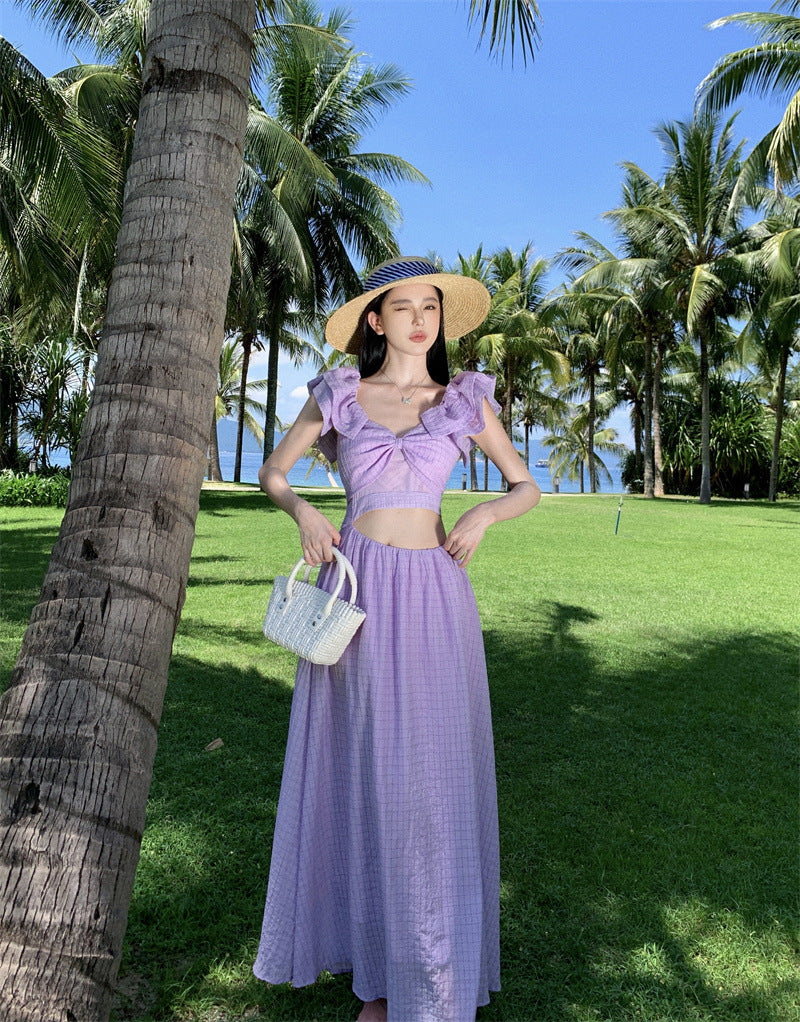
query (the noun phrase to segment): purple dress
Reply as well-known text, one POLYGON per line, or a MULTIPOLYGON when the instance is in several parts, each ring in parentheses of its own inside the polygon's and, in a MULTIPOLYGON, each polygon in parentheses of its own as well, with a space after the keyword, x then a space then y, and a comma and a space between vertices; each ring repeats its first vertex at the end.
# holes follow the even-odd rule
MULTIPOLYGON (((389 546, 362 536, 352 523, 372 509, 421 507, 439 511, 441 495, 459 456, 467 457, 474 435, 482 431, 484 397, 496 413, 493 378, 477 373, 460 373, 448 386, 439 405, 424 412, 418 425, 400 436, 370 420, 356 399, 360 376, 352 367, 326 372, 308 384, 324 416, 320 450, 337 461, 349 500, 340 547, 354 565, 366 620, 338 664, 324 668, 300 659, 297 670, 261 941, 253 973, 269 983, 311 984, 322 970, 353 973, 353 992, 364 1001, 387 997, 391 1022, 474 1022, 476 1008, 489 1002, 489 990, 499 990, 499 857, 493 745, 483 640, 474 596, 468 577, 442 547, 417 550, 389 546)), ((335 564, 321 570, 319 584, 331 592, 337 579, 335 564)))

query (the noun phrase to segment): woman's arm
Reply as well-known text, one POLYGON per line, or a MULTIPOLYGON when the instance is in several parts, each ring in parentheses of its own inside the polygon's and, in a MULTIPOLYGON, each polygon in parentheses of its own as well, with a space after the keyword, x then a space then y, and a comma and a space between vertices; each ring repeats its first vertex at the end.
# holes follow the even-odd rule
POLYGON ((505 432, 500 422, 492 412, 488 402, 484 397, 484 430, 473 438, 483 451, 503 474, 509 485, 509 491, 501 497, 486 501, 470 509, 461 516, 451 530, 444 545, 446 550, 464 567, 471 559, 487 528, 493 523, 518 517, 530 510, 539 502, 541 492, 505 432))
POLYGON ((307 501, 297 495, 288 484, 287 477, 289 471, 305 452, 321 435, 323 418, 316 400, 311 395, 292 426, 260 469, 258 475, 260 486, 276 505, 290 515, 297 522, 305 561, 313 565, 333 560, 332 545, 339 545, 340 533, 327 518, 307 501))

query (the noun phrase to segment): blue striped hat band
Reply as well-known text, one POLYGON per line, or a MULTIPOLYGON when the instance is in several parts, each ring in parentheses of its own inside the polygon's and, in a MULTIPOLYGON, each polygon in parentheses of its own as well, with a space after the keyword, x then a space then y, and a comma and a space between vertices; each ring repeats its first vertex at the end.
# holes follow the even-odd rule
POLYGON ((367 277, 365 285, 365 292, 372 290, 387 284, 412 277, 437 273, 438 271, 435 265, 427 259, 414 259, 400 259, 389 262, 378 267, 367 277))

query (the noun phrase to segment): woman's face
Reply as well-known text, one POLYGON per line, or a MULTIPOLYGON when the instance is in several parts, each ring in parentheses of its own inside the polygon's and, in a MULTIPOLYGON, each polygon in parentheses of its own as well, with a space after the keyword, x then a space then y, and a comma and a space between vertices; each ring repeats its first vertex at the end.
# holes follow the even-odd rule
POLYGON ((432 285, 425 283, 410 283, 397 286, 386 293, 380 311, 368 313, 368 321, 375 332, 386 337, 387 346, 407 354, 425 354, 435 342, 439 331, 441 316, 441 303, 438 292, 432 285))

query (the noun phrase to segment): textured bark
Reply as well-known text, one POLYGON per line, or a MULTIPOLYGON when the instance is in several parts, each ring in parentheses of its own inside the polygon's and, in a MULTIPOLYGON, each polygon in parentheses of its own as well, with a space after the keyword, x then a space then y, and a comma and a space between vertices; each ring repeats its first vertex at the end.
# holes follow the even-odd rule
POLYGON ((478 491, 478 484, 476 458, 476 452, 474 447, 470 449, 469 460, 470 488, 471 491, 478 491))
POLYGON ((247 388, 247 382, 252 346, 254 335, 246 333, 241 338, 243 350, 243 356, 237 418, 237 433, 234 470, 234 482, 241 482, 241 467, 243 444, 244 423, 246 406, 247 388))
POLYGON ((701 479, 699 499, 699 504, 710 504, 711 500, 710 436, 710 411, 708 341, 702 330, 699 338, 700 358, 701 410, 701 479))
POLYGON ((273 328, 270 335, 268 353, 268 364, 267 389, 264 432, 263 455, 265 460, 270 456, 274 448, 275 417, 276 419, 280 344, 278 337, 279 326, 273 322, 273 328))
POLYGON ((790 349, 787 343, 781 349, 775 413, 776 418, 773 439, 768 498, 770 502, 776 502, 779 470, 780 445, 784 415, 786 379, 789 354, 790 349))
POLYGON ((653 373, 652 358, 653 344, 652 337, 648 331, 645 336, 644 355, 644 404, 643 427, 643 493, 646 498, 654 498, 654 476, 652 446, 653 396, 653 373))
POLYGON ((218 431, 216 408, 212 414, 212 420, 209 437, 208 458, 208 480, 222 482, 223 478, 220 462, 219 452, 218 431))
POLYGON ((660 407, 661 403, 661 382, 663 370, 664 345, 660 340, 656 345, 653 375, 652 437, 653 447, 654 477, 654 497, 664 497, 663 468, 663 460, 660 407))
MULTIPOLYGON (((587 458, 590 492, 595 494, 596 488, 594 457, 594 443, 595 421, 596 416, 595 407, 595 377, 593 368, 589 375, 589 396, 587 454, 587 458)), ((583 492, 583 477, 582 475, 581 492, 583 492)))
POLYGON ((9 1022, 93 1022, 109 1013, 140 845, 172 642, 183 604, 215 388, 229 275, 232 211, 246 117, 253 10, 251 0, 153 0, 141 104, 94 391, 76 459, 66 513, 10 684, 0 706, 0 1017, 9 1022))

